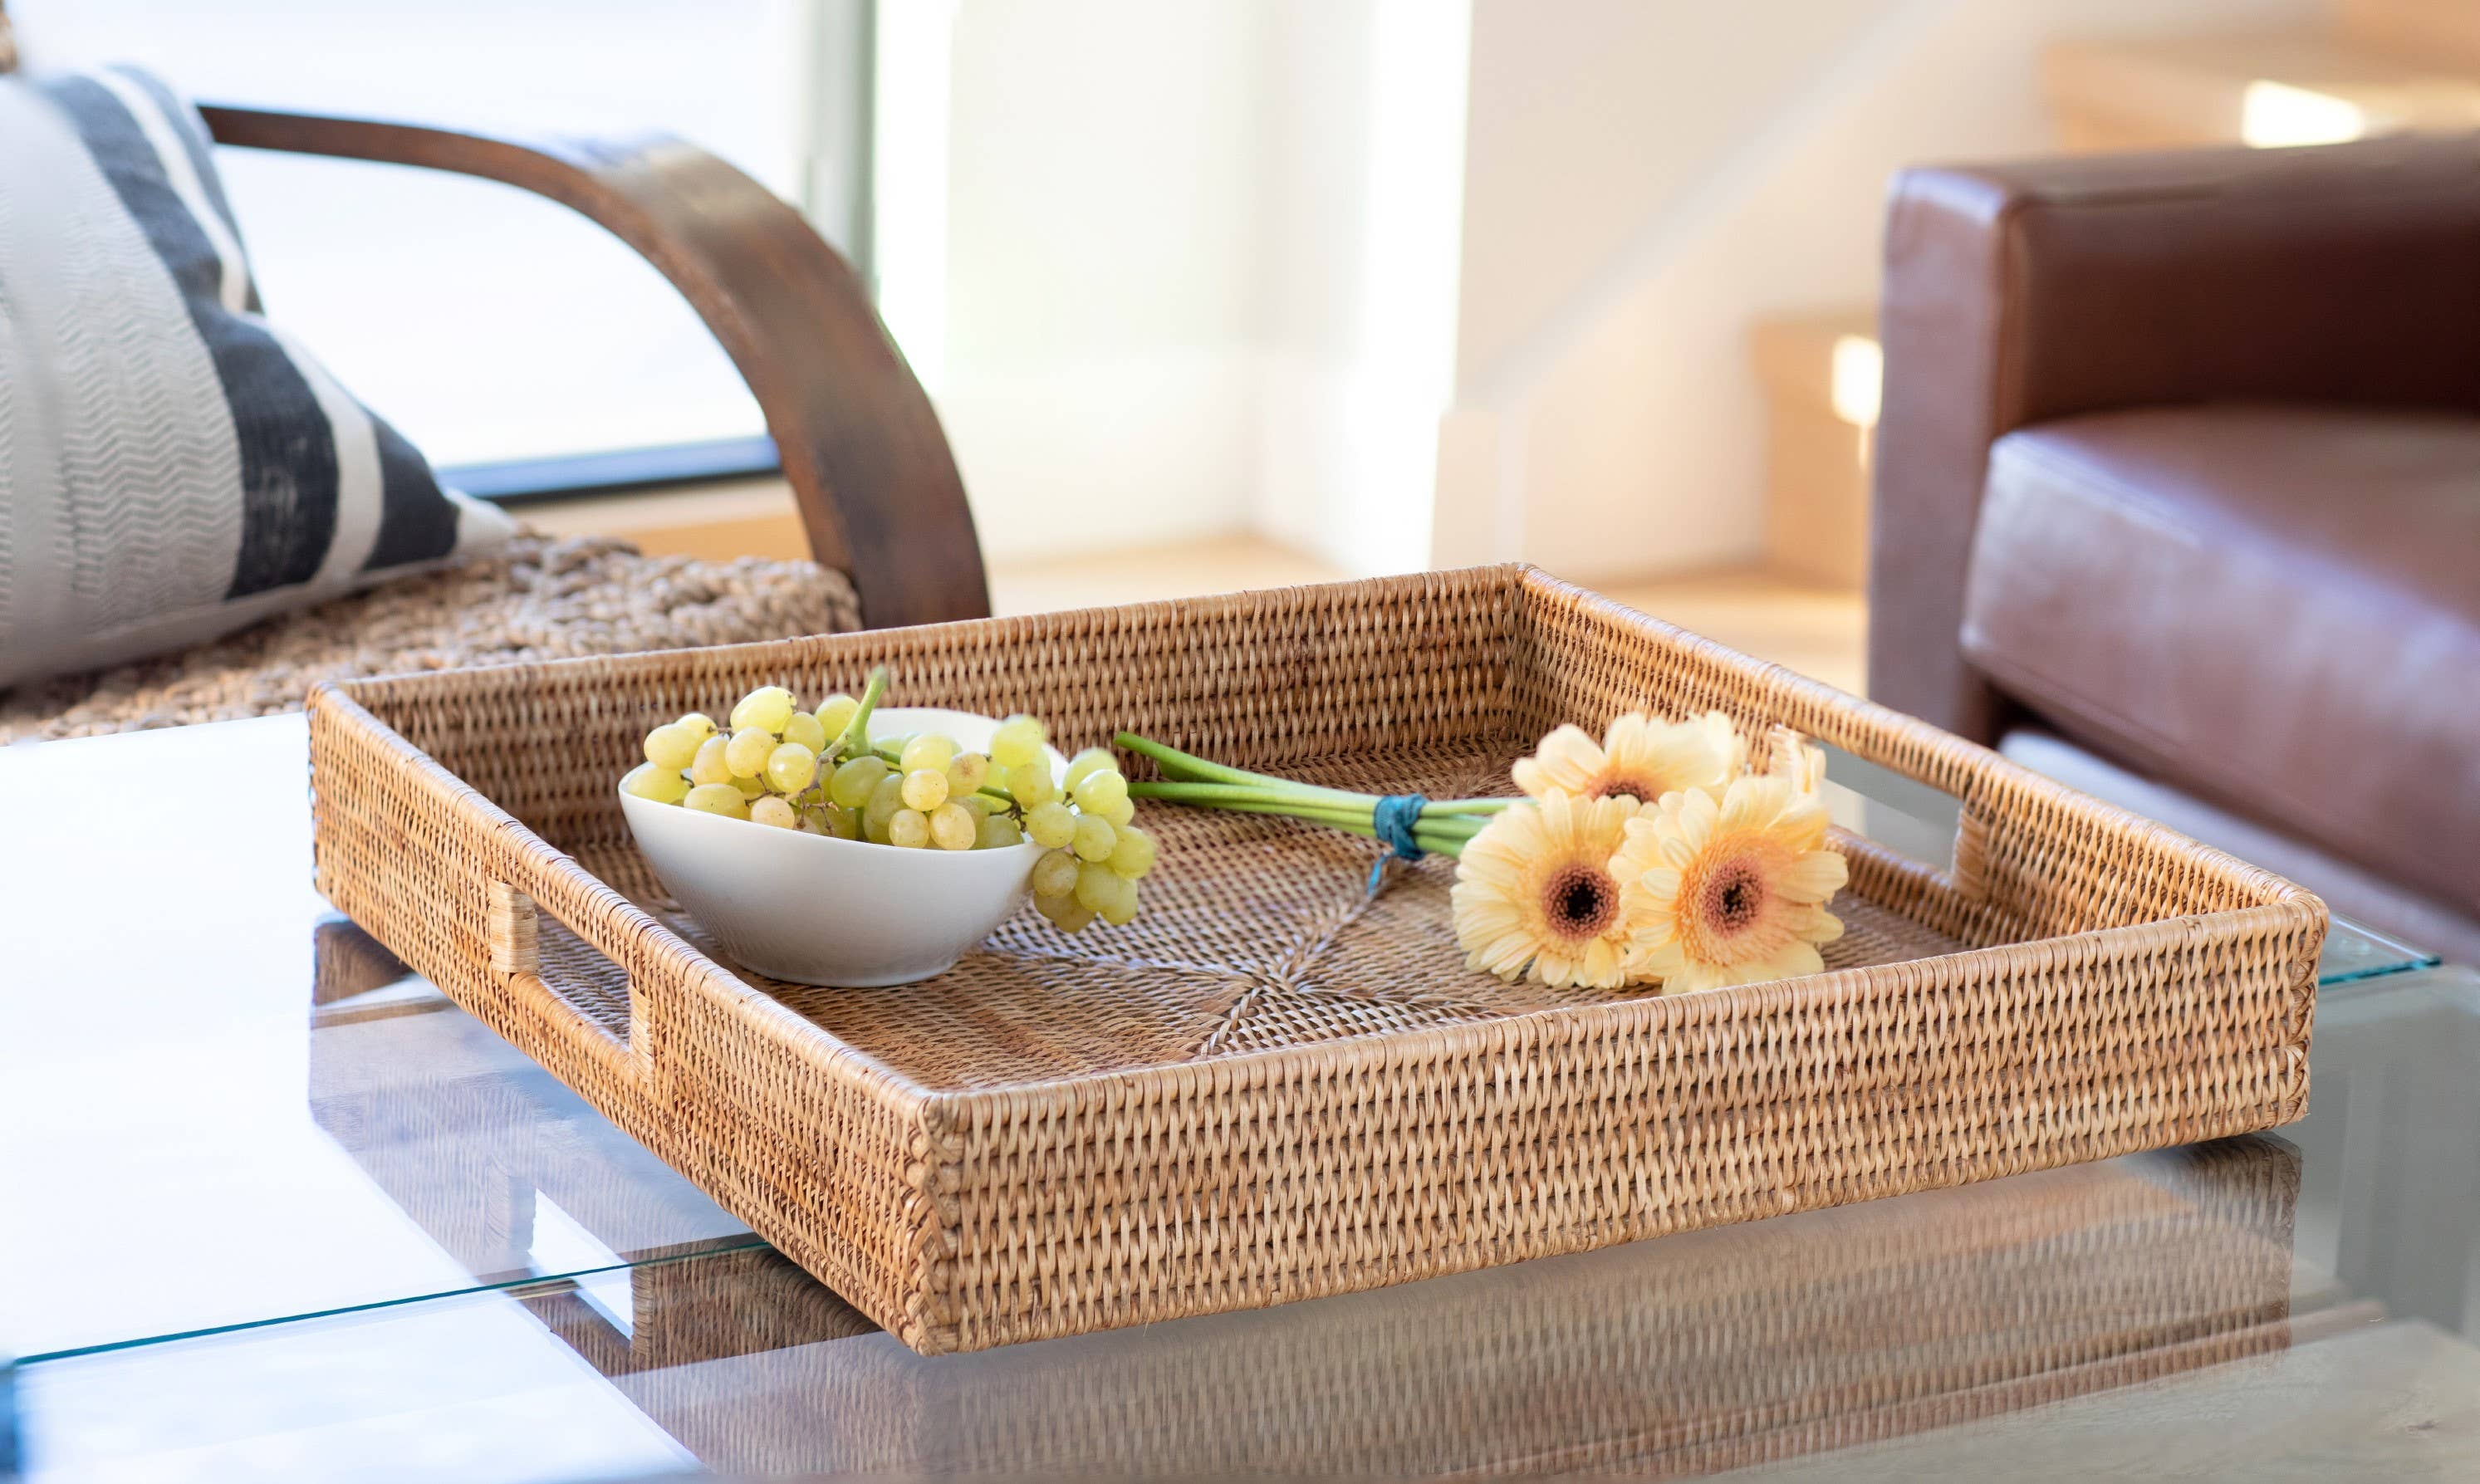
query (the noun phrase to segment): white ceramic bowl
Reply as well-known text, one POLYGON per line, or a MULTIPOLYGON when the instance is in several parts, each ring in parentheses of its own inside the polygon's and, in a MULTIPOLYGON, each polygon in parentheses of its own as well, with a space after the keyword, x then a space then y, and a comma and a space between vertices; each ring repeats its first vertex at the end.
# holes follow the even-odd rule
MULTIPOLYGON (((767 977, 802 984, 858 987, 898 985, 937 976, 1010 916, 1026 898, 1031 868, 1043 853, 1037 845, 972 851, 910 850, 770 828, 620 793, 624 811, 639 848, 671 896, 710 932, 730 958, 767 977)), ((938 731, 967 750, 986 751, 998 721, 970 713, 930 708, 880 707, 871 718, 873 736, 938 731)), ((1054 778, 1064 774, 1064 759, 1050 751, 1054 778)))

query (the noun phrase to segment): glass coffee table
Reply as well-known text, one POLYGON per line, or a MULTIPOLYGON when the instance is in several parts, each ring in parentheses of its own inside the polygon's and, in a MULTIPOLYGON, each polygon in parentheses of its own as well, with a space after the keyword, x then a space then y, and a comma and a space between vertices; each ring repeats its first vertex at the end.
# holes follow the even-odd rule
MULTIPOLYGON (((295 716, 0 752, 0 796, 11 801, 0 879, 17 917, 0 1011, 0 1431, 32 1479, 125 1477, 574 1479, 693 1472, 1755 1471, 1831 1477, 2472 1473, 2480 1463, 2480 975, 2338 924, 2323 965, 2310 1115, 2281 1131, 1299 1304, 935 1360, 901 1347, 325 907, 309 886, 305 726, 295 716)), ((1951 802, 1838 757, 1836 812, 1847 827, 1937 864, 1953 837, 1951 802)))

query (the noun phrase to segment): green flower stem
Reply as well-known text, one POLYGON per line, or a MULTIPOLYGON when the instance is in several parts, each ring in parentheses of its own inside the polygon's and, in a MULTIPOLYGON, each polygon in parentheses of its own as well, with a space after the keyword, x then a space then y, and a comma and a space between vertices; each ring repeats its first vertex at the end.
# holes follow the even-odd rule
MULTIPOLYGON (((1365 815, 1356 818, 1340 815, 1331 818, 1304 813, 1292 806, 1233 803, 1208 806, 1233 811, 1293 818, 1323 825, 1370 838, 1377 837, 1374 827, 1365 815)), ((1436 832, 1417 824, 1413 832, 1415 843, 1425 852, 1458 857, 1472 835, 1461 832, 1436 832)))
POLYGON ((1371 800, 1374 796, 1314 785, 1215 763, 1124 730, 1114 737, 1119 746, 1154 760, 1168 776, 1187 775, 1188 780, 1274 787, 1292 797, 1321 797, 1338 801, 1356 803, 1371 800))
MULTIPOLYGON (((1134 798, 1297 819, 1376 839, 1374 813, 1381 801, 1379 795, 1325 787, 1218 764, 1132 733, 1121 732, 1114 739, 1122 749, 1152 760, 1165 776, 1163 780, 1132 782, 1128 792, 1134 798)), ((1485 828, 1489 818, 1520 800, 1475 799, 1427 802, 1412 831, 1413 841, 1422 851, 1459 857, 1464 845, 1485 828)))
MULTIPOLYGON (((1301 796, 1274 786, 1145 780, 1130 784, 1130 797, 1203 806, 1283 813, 1322 823, 1372 825, 1377 796, 1348 794, 1349 804, 1316 796, 1301 796)), ((1425 808, 1418 829, 1436 834, 1465 837, 1478 832, 1486 821, 1470 815, 1443 813, 1434 816, 1425 808)))
POLYGON ((1306 794, 1270 784, 1169 780, 1165 781, 1140 780, 1130 783, 1131 796, 1211 806, 1224 803, 1272 803, 1318 805, 1368 814, 1375 802, 1373 796, 1357 795, 1326 796, 1306 794))

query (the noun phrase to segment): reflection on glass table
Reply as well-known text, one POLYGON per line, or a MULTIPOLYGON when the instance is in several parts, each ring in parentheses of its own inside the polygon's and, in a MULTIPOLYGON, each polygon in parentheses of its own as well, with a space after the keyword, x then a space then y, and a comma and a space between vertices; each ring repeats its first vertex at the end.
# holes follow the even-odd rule
POLYGON ((382 1461, 463 1478, 527 1479, 671 1471, 1319 1470, 1382 1473, 1460 1469, 1689 1473, 1735 1467, 1893 1478, 1919 1472, 2069 1477, 2172 1458, 2186 1474, 2244 1477, 2301 1453, 2342 1474, 2480 1468, 2479 1189, 2467 1142, 2480 1113, 2480 976, 2451 970, 2407 973, 2349 998, 2319 1032, 2312 1113, 2287 1131, 1766 1220, 1326 1300, 950 1357, 917 1357, 772 1252, 749 1249, 638 1264, 618 1277, 556 1280, 35 1364, 18 1380, 35 1478, 64 1478, 171 1459, 242 1477, 338 1477, 382 1461))
POLYGON ((0 1269, 41 1279, 0 1281, 0 1352, 34 1357, 410 1298, 753 1241, 748 1230, 531 1062, 342 924, 311 888, 302 719, 288 717, 0 751, 0 795, 76 801, 76 807, 17 809, 0 863, 0 891, 18 912, 0 1019, 0 1269), (132 776, 212 780, 173 802, 121 781, 132 776), (529 1218, 543 1191, 575 1230, 529 1218))
MULTIPOLYGON (((281 1177, 285 1191, 258 1190, 261 1237, 277 1260, 238 1262, 176 1291, 130 1278, 146 1302, 142 1312, 74 1300, 19 1330, 29 1359, 481 1289, 578 1277, 593 1294, 595 1274, 625 1289, 630 1265, 762 1245, 745 1227, 542 1069, 398 962, 355 926, 338 917, 314 928, 313 1004, 306 1034, 297 1021, 290 1034, 306 1048, 306 1091, 275 1106, 224 1102, 207 1111, 218 1137, 244 1141, 213 1156, 227 1175, 281 1177), (347 1183, 329 1171, 340 1156, 356 1178, 347 1183)), ((144 1139, 160 1146, 169 1125, 144 1139)))
MULTIPOLYGON (((772 1254, 727 1254, 641 1266, 632 1272, 626 1326, 561 1284, 54 1362, 26 1373, 38 1470, 97 1467, 171 1449, 261 1477, 290 1466, 289 1440, 317 1435, 316 1466, 346 1471, 426 1413, 453 1422, 424 1433, 464 1439, 464 1452, 429 1459, 459 1477, 522 1477, 541 1449, 535 1419, 561 1432, 599 1418, 596 1467, 661 1468, 676 1457, 733 1472, 1098 1469, 1171 1473, 1219 1470, 1388 1474, 1477 1468, 1702 1471, 1927 1428, 2283 1349, 2312 1317, 2294 1315, 2290 1241, 2299 1165, 2279 1141, 2248 1139, 1738 1226, 1311 1303, 952 1357, 921 1358, 884 1335, 772 1254), (115 1397, 142 1394, 181 1399, 146 1412, 153 1438, 103 1426, 115 1397)), ((2313 1324, 2359 1322, 2347 1306, 2313 1324)))

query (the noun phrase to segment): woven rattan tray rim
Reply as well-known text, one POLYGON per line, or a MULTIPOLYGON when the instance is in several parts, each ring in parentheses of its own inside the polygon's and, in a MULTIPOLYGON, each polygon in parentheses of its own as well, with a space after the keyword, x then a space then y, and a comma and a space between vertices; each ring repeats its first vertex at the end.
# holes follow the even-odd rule
MULTIPOLYGON (((1950 965, 1964 981, 2024 954, 2077 954, 2091 961, 2312 926, 2298 975, 2312 983, 2312 949, 2326 920, 2323 902, 2294 883, 2119 807, 2033 773, 1992 751, 1772 663, 1761 661, 1521 563, 1485 569, 1548 600, 1598 610, 1759 681, 1782 710, 1799 716, 1818 738, 1964 800, 2006 788, 2121 836, 2131 847, 2173 857, 2260 899, 2260 905, 2080 932, 1694 994, 1547 1007, 1479 1023, 1369 1032, 1333 1039, 1233 1053, 1207 1062, 1124 1067, 968 1088, 928 1088, 745 983, 411 743, 360 701, 399 685, 435 682, 437 672, 323 683, 312 702, 400 748, 450 806, 488 823, 526 881, 513 881, 589 944, 616 957, 621 936, 642 936, 796 1057, 941 1128, 971 1127, 1004 1112, 1082 1108, 1156 1089, 1265 1086, 1297 1074, 1357 1071, 1410 1058, 1511 1052, 1602 1030, 1655 1031, 1718 1024, 1787 1010, 1846 1008, 1893 975, 1950 965), (599 914, 559 910, 554 882, 578 898, 598 899, 599 914), (1902 755, 1905 743, 1922 751, 1919 764, 1902 755), (620 932, 604 934, 598 914, 620 932)), ((1194 605, 1250 601, 1418 578, 1378 579, 1037 615, 1024 622, 1059 632, 1105 632, 1194 605)), ((513 688, 548 675, 622 673, 639 655, 548 660, 493 672, 513 688)), ((913 638, 926 648, 958 625, 820 637, 860 646, 913 638)), ((771 650, 784 641, 764 641, 694 651, 720 654, 771 650)))

